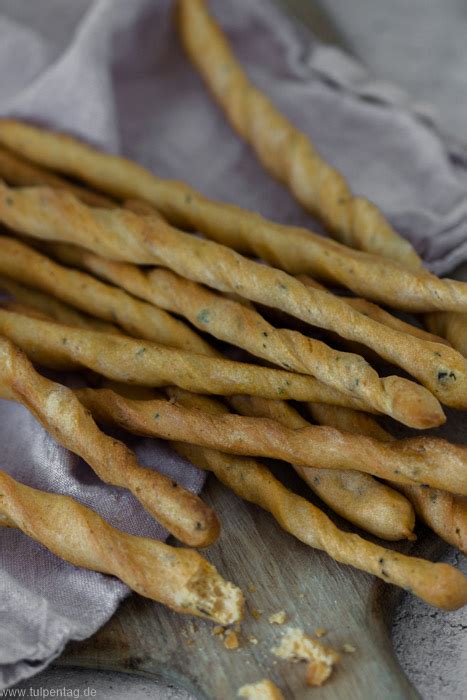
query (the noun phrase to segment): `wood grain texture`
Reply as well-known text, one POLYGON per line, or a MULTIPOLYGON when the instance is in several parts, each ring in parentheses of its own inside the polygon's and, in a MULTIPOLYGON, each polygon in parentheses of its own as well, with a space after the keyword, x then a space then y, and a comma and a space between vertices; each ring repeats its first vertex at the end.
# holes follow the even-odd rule
MULTIPOLYGON (((128 672, 163 680, 191 691, 198 699, 227 700, 235 698, 238 688, 245 683, 269 677, 282 689, 287 700, 316 697, 322 700, 372 700, 376 697, 392 700, 419 697, 402 672, 392 650, 387 628, 401 592, 353 569, 338 565, 323 553, 308 548, 281 530, 269 514, 240 500, 210 476, 204 495, 222 517, 223 533, 220 542, 208 550, 208 557, 223 574, 241 586, 246 593, 248 612, 240 629, 241 648, 234 651, 225 650, 220 637, 212 634, 212 625, 183 618, 136 595, 128 598, 110 622, 88 641, 69 644, 58 664, 128 672), (282 635, 287 625, 298 626, 311 633, 320 626, 330 631, 322 640, 338 650, 347 642, 358 649, 354 654, 342 654, 342 659, 330 681, 318 690, 305 687, 305 666, 276 659, 270 651, 282 635), (270 625, 267 616, 282 609, 288 614, 284 626, 270 625), (258 621, 251 614, 252 609, 265 611, 258 621), (257 646, 247 640, 253 634, 258 640, 257 646), (257 592, 248 591, 253 582, 257 592)), ((439 554, 446 546, 422 529, 415 552, 431 558, 439 554)), ((287 475, 287 484, 313 499, 307 488, 294 475, 287 475)), ((399 547, 401 551, 409 551, 414 545, 407 543, 399 547)))

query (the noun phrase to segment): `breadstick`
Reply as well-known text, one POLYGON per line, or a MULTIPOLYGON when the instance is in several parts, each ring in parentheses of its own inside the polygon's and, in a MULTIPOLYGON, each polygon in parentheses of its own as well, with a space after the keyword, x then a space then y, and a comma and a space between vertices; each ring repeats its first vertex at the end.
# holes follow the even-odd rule
MULTIPOLYGON (((292 462, 293 467, 315 493, 336 512, 350 522, 383 539, 396 541, 405 538, 414 539, 412 532, 415 522, 415 513, 406 498, 399 499, 392 488, 385 489, 382 483, 365 473, 355 471, 313 468, 304 467, 292 462)), ((298 435, 302 429, 310 427, 308 422, 288 403, 241 396, 232 398, 231 403, 237 412, 243 415, 270 419, 292 430, 293 434, 298 435)))
POLYGON ((61 189, 65 189, 72 193, 82 201, 92 206, 105 207, 112 207, 117 206, 115 202, 107 197, 96 193, 83 187, 76 185, 62 178, 51 172, 25 160, 3 148, 0 148, 0 178, 5 180, 8 184, 18 186, 34 186, 47 185, 54 188, 61 189))
POLYGON ((288 186, 291 192, 304 207, 322 220, 333 235, 344 244, 400 261, 416 269, 421 266, 421 261, 411 244, 399 235, 376 207, 366 199, 352 195, 349 185, 341 174, 321 157, 308 137, 297 129, 272 103, 265 95, 252 84, 236 59, 223 32, 208 11, 204 0, 177 0, 177 25, 180 38, 187 54, 204 79, 213 96, 224 111, 231 125, 251 146, 266 169, 275 177, 288 186))
MULTIPOLYGON (((35 289, 31 289, 9 278, 0 275, 0 288, 7 292, 16 299, 19 304, 34 309, 42 314, 42 317, 48 319, 52 318, 64 324, 114 334, 120 334, 121 332, 117 327, 112 324, 81 313, 55 299, 47 294, 43 294, 35 289)), ((7 304, 10 310, 16 310, 11 304, 7 304)), ((18 314, 25 312, 18 310, 18 314)))
POLYGON ((116 323, 131 335, 139 338, 143 337, 163 344, 186 349, 194 352, 203 353, 206 344, 199 336, 183 323, 157 307, 135 299, 121 290, 99 281, 87 274, 58 265, 40 253, 21 242, 4 236, 0 236, 0 273, 50 294, 81 310, 108 322, 116 323))
POLYGON ((207 546, 215 540, 219 533, 219 524, 215 513, 197 497, 157 471, 139 466, 134 454, 122 443, 100 432, 90 415, 75 397, 72 390, 37 374, 23 353, 18 350, 6 339, 0 337, 0 395, 4 398, 17 401, 25 405, 59 443, 84 459, 102 480, 115 486, 128 489, 135 496, 151 515, 184 543, 194 546, 207 546))
MULTIPOLYGON (((467 447, 451 444, 442 439, 430 437, 418 437, 387 443, 325 427, 307 425, 294 430, 268 418, 247 418, 232 414, 216 418, 199 411, 190 411, 163 401, 138 401, 120 397, 110 390, 77 389, 75 394, 96 419, 115 424, 137 434, 192 443, 229 453, 280 459, 305 467, 318 467, 328 469, 351 469, 406 483, 429 483, 436 487, 467 495, 467 447)), ((237 399, 231 401, 238 410, 237 399)))
MULTIPOLYGON (((413 512, 411 508, 407 510, 408 502, 403 500, 394 490, 386 487, 365 473, 336 470, 303 469, 296 467, 297 471, 301 470, 306 476, 305 480, 316 490, 324 501, 351 522, 376 535, 389 540, 396 540, 409 537, 413 526, 413 512), (362 493, 368 495, 362 505, 362 493), (317 476, 319 481, 318 487, 313 481, 317 476)), ((134 387, 137 391, 132 391, 131 385, 119 385, 117 389, 120 394, 125 389, 124 396, 128 398, 153 398, 152 392, 141 387, 134 387), (148 395, 142 395, 144 391, 148 395)), ((277 405, 278 416, 283 411, 294 411, 283 401, 265 401, 268 406, 277 405)), ((174 390, 169 388, 168 392, 171 396, 174 390)), ((28 314, 28 310, 19 312, 28 314)), ((115 383, 110 382, 111 389, 115 383)), ((300 418, 304 425, 308 424, 300 418)))
MULTIPOLYGON (((447 609, 454 609, 467 604, 467 580, 460 571, 446 564, 436 563, 404 555, 365 540, 355 534, 342 531, 319 509, 302 497, 293 493, 280 483, 265 466, 251 459, 221 453, 217 451, 177 442, 172 443, 177 451, 198 467, 213 472, 217 478, 234 491, 238 496, 263 508, 272 514, 282 528, 307 545, 324 551, 337 561, 378 576, 383 580, 405 588, 432 605, 447 609)), ((213 399, 177 391, 177 401, 184 406, 218 414, 226 413, 227 409, 213 399)))
POLYGON ((133 590, 146 597, 160 602, 178 612, 202 617, 224 625, 238 621, 242 618, 243 595, 235 585, 223 579, 212 565, 196 552, 183 548, 176 548, 148 538, 131 535, 114 528, 95 512, 68 496, 47 493, 27 486, 16 481, 0 470, 0 513, 7 521, 0 519, 0 525, 6 522, 12 527, 17 527, 30 537, 43 545, 57 556, 77 566, 116 576, 133 590))
POLYGON ((424 315, 424 322, 432 333, 437 333, 446 338, 453 347, 465 357, 467 357, 467 315, 447 312, 436 312, 424 315))
POLYGON ((72 366, 86 367, 110 379, 127 383, 153 387, 173 384, 194 392, 227 395, 242 393, 263 395, 267 398, 295 399, 299 401, 318 400, 322 394, 320 383, 312 377, 213 357, 208 357, 128 337, 69 327, 59 323, 32 318, 0 308, 0 332, 25 351, 32 360, 53 368, 59 364, 62 368, 67 362, 72 366))
MULTIPOLYGON (((405 322, 373 303, 363 298, 343 297, 339 297, 344 301, 358 311, 363 314, 382 324, 420 339, 447 345, 454 345, 447 340, 434 332, 430 333, 421 328, 405 322)), ((301 275, 297 278, 306 286, 327 291, 325 287, 317 282, 307 275, 301 275)), ((449 315, 448 313, 441 313, 442 316, 449 315)))
POLYGON ((301 228, 280 225, 269 221, 255 213, 208 199, 184 183, 159 178, 135 163, 123 158, 103 153, 66 135, 55 133, 16 121, 4 119, 0 121, 0 143, 34 162, 81 179, 100 190, 122 199, 134 197, 149 201, 172 223, 197 229, 217 241, 245 253, 252 253, 276 266, 282 266, 291 274, 307 274, 348 287, 356 294, 393 307, 416 312, 443 310, 467 312, 467 284, 453 280, 440 279, 424 270, 413 271, 395 262, 355 250, 301 228))
MULTIPOLYGON (((428 487, 427 484, 418 485, 408 485, 390 481, 390 485, 401 491, 412 503, 418 516, 435 532, 444 540, 465 553, 467 549, 467 500, 464 496, 454 495, 445 491, 428 487)), ((352 410, 340 409, 313 404, 308 404, 313 418, 323 425, 328 425, 354 434, 363 435, 382 441, 391 441, 395 439, 369 416, 352 410)), ((444 463, 441 458, 440 464, 444 463)))
MULTIPOLYGON (((440 344, 430 344, 384 326, 355 311, 338 298, 326 292, 310 289, 285 273, 246 259, 229 249, 174 229, 158 219, 139 216, 128 210, 89 209, 68 193, 46 188, 10 190, 3 185, 0 189, 0 216, 10 227, 23 230, 34 237, 77 243, 102 255, 118 260, 125 258, 134 262, 163 264, 183 276, 223 291, 236 291, 254 301, 278 308, 309 323, 335 331, 344 337, 368 345, 386 359, 404 368, 426 384, 432 392, 442 396, 443 401, 456 407, 467 406, 466 377, 467 365, 465 359, 453 350, 440 344)), ((420 394, 421 388, 396 377, 380 378, 360 356, 354 356, 344 363, 337 360, 331 374, 327 367, 320 378, 328 383, 336 376, 354 377, 353 394, 362 396, 378 410, 393 415, 401 410, 398 401, 411 404, 409 415, 416 415, 425 402, 432 402, 432 397, 420 394)))
MULTIPOLYGON (((170 271, 160 268, 146 272, 134 265, 111 261, 75 247, 59 245, 51 246, 52 252, 65 261, 85 268, 105 279, 122 287, 132 294, 174 313, 186 317, 196 328, 210 333, 217 338, 238 346, 257 356, 290 370, 301 373, 329 376, 339 356, 344 367, 349 355, 331 349, 323 343, 307 337, 295 331, 274 328, 257 312, 170 271)), ((335 388, 349 395, 354 388, 355 379, 344 371, 337 377, 333 377, 335 388)), ((51 286, 54 293, 59 293, 56 273, 51 286)), ((20 278, 24 276, 22 264, 16 273, 20 278)), ((36 279, 39 265, 35 264, 33 273, 36 279)), ((6 255, 4 265, 11 267, 6 255)), ((144 335, 144 326, 141 337, 151 337, 144 335)), ((2 242, 0 237, 0 253, 2 249, 2 242)), ((67 283, 65 293, 70 288, 67 283)), ((357 408, 363 408, 361 403, 357 408)))

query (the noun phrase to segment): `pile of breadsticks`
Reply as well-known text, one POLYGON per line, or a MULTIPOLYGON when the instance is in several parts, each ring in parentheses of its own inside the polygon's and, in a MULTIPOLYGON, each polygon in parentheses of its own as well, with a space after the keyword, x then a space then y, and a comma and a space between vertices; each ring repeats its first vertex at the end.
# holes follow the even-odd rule
MULTIPOLYGON (((191 547, 206 547, 219 536, 219 522, 209 506, 154 469, 143 468, 125 445, 101 432, 96 424, 115 425, 135 434, 163 438, 199 468, 212 472, 239 496, 268 510, 289 534, 343 562, 408 590, 434 605, 451 610, 467 603, 467 581, 457 569, 402 554, 337 527, 317 506, 286 488, 257 457, 277 458, 291 465, 324 503, 351 523, 384 540, 412 539, 416 516, 456 548, 467 550, 467 447, 422 434, 397 441, 377 423, 377 415, 386 415, 413 429, 435 428, 446 420, 442 405, 467 410, 467 283, 437 278, 424 270, 414 250, 367 200, 353 196, 343 177, 322 159, 304 134, 297 131, 249 81, 202 0, 178 0, 177 23, 182 44, 235 129, 251 144, 265 168, 287 185, 301 204, 321 220, 338 243, 303 229, 275 224, 252 212, 211 200, 180 181, 162 180, 129 160, 103 153, 68 136, 12 120, 0 120, 0 286, 11 298, 0 307, 0 397, 23 403, 59 442, 82 457, 103 481, 129 490, 147 511, 183 543, 191 547), (33 364, 61 370, 85 368, 93 386, 72 390, 40 375, 33 364), (219 349, 227 343, 246 352, 247 363, 225 358, 219 349), (373 365, 378 356, 396 369, 382 377, 373 365), (399 319, 397 310, 419 314, 417 325, 399 319), (322 284, 349 289, 355 296, 339 296, 322 284), (312 337, 312 326, 330 343, 312 337)), ((118 576, 134 590, 178 610, 228 624, 241 618, 243 595, 196 552, 121 533, 69 497, 38 492, 0 472, 0 524, 19 528, 71 563, 118 576)))

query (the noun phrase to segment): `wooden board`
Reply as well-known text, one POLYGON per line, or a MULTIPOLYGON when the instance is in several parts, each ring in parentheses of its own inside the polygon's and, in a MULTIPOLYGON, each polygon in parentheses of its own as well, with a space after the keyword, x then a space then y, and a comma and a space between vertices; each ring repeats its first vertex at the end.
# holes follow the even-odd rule
MULTIPOLYGON (((388 628, 400 591, 358 571, 337 564, 326 555, 302 544, 280 529, 271 516, 257 507, 243 502, 210 477, 204 495, 220 515, 223 526, 222 538, 207 554, 223 575, 239 584, 246 593, 248 609, 264 611, 259 621, 248 612, 241 629, 241 648, 234 651, 225 649, 220 638, 212 634, 213 625, 174 614, 162 606, 135 595, 126 600, 112 620, 93 637, 83 642, 70 644, 57 664, 127 672, 164 680, 190 690, 197 698, 223 700, 234 699, 240 685, 267 677, 275 681, 284 691, 285 698, 318 698, 322 700, 373 700, 378 697, 391 700, 419 697, 401 670, 392 650, 388 628), (346 641, 356 647, 356 654, 343 654, 341 663, 330 681, 322 689, 307 689, 304 683, 305 666, 281 661, 269 652, 278 641, 287 625, 298 626, 312 633, 319 626, 330 630, 324 640, 338 650, 346 641), (288 614, 285 626, 271 625, 267 616, 282 609, 288 614), (252 634, 259 640, 256 646, 247 640, 252 634), (253 582, 257 592, 248 591, 253 582)), ((415 547, 417 554, 434 557, 447 547, 423 529, 416 545, 405 543, 397 548, 405 552, 415 547)), ((287 484, 309 497, 311 492, 294 476, 286 477, 287 484)))

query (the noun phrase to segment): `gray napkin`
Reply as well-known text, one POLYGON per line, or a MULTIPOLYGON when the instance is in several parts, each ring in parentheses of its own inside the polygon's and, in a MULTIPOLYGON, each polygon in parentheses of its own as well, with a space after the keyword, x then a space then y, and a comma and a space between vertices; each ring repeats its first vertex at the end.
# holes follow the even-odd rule
MULTIPOLYGON (((231 130, 182 53, 173 26, 169 0, 74 0, 73 4, 54 0, 0 0, 0 113, 23 117, 74 133, 107 150, 131 156, 160 175, 184 179, 209 195, 255 209, 277 220, 317 227, 284 190, 265 173, 248 148, 231 130)), ((351 179, 354 191, 374 199, 400 231, 410 237, 432 269, 441 274, 467 258, 467 229, 466 164, 461 150, 454 144, 444 145, 432 120, 399 91, 371 80, 364 70, 343 53, 320 44, 283 15, 269 0, 215 0, 210 4, 232 40, 237 54, 254 80, 294 122, 314 139, 323 154, 351 179)), ((61 652, 67 640, 87 638, 110 617, 128 589, 114 579, 67 565, 18 532, 0 531, 0 688, 38 672, 61 652)), ((0 467, 26 483, 54 492, 67 493, 98 511, 114 525, 132 533, 160 537, 165 536, 128 493, 104 486, 80 460, 55 444, 24 408, 0 401, 0 467)), ((156 441, 126 437, 143 463, 171 474, 194 490, 201 488, 203 476, 156 441)))

